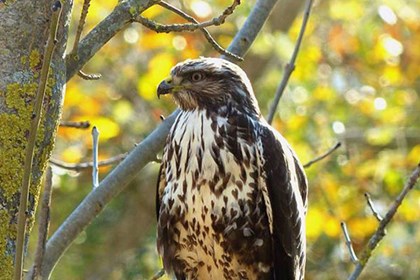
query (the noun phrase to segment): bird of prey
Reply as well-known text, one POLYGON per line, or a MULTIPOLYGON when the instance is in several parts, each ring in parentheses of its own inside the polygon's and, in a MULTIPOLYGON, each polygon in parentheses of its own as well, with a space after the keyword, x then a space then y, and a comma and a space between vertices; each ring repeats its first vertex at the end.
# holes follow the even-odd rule
POLYGON ((304 278, 305 260, 305 219, 307 208, 307 180, 301 164, 286 140, 267 123, 261 115, 251 84, 244 71, 235 64, 219 58, 198 58, 182 62, 173 67, 169 77, 160 83, 157 89, 158 97, 170 93, 181 110, 170 131, 165 145, 158 179, 156 201, 158 221, 157 238, 157 247, 167 273, 177 279, 285 279, 292 280, 304 278))

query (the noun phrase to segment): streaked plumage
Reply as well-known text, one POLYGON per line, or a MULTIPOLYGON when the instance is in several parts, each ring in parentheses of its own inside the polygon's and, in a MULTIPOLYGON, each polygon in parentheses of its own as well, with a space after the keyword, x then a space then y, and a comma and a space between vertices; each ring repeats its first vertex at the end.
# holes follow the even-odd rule
POLYGON ((158 252, 162 256, 165 270, 179 279, 303 279, 305 264, 305 219, 307 203, 307 182, 302 166, 285 139, 265 122, 261 115, 250 83, 244 72, 237 66, 224 60, 215 58, 202 58, 194 60, 188 60, 177 65, 171 70, 171 77, 163 81, 158 88, 158 95, 170 93, 181 110, 169 134, 164 150, 158 182, 157 196, 158 234, 157 238, 158 252))

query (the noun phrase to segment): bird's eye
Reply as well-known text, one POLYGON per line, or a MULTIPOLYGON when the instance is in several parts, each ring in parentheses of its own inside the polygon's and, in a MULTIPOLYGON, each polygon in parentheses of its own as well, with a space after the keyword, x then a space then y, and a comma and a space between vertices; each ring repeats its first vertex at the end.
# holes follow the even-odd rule
POLYGON ((191 74, 191 81, 196 82, 202 80, 204 77, 205 76, 201 73, 199 72, 195 72, 191 74))

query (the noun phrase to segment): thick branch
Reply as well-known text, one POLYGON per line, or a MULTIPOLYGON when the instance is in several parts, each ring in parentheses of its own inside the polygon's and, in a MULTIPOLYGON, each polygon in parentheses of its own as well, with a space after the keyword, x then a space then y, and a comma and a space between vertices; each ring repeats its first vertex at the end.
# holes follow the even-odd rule
POLYGON ((409 191, 413 189, 420 175, 420 162, 411 174, 404 187, 387 212, 383 218, 380 222, 377 229, 362 252, 360 259, 351 275, 347 280, 354 280, 358 278, 366 265, 373 251, 384 237, 385 235, 385 230, 386 226, 390 223, 402 202, 405 198, 409 191))
MULTIPOLYGON (((232 53, 236 54, 242 57, 244 57, 247 52, 269 16, 272 10, 277 2, 277 0, 258 0, 255 4, 250 14, 242 27, 235 36, 232 42, 227 50, 232 53)), ((228 57, 223 56, 221 57, 227 60, 233 60, 228 57)))

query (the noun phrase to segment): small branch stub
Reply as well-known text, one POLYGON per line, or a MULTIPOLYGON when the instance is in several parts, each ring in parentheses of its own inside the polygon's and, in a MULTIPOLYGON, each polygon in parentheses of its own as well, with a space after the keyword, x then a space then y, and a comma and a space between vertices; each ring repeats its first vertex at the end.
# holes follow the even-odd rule
POLYGON ((346 245, 348 249, 350 256, 351 259, 353 263, 357 264, 359 261, 354 251, 348 230, 345 222, 341 222, 340 224, 344 235, 346 245))
POLYGON ((376 219, 380 222, 381 222, 383 218, 382 217, 379 213, 374 205, 374 203, 373 203, 369 194, 369 193, 366 192, 364 195, 367 201, 368 205, 376 219))
POLYGON ((60 123, 60 127, 66 127, 73 128, 86 129, 90 127, 90 122, 88 121, 82 121, 78 122, 74 121, 61 121, 60 123))

